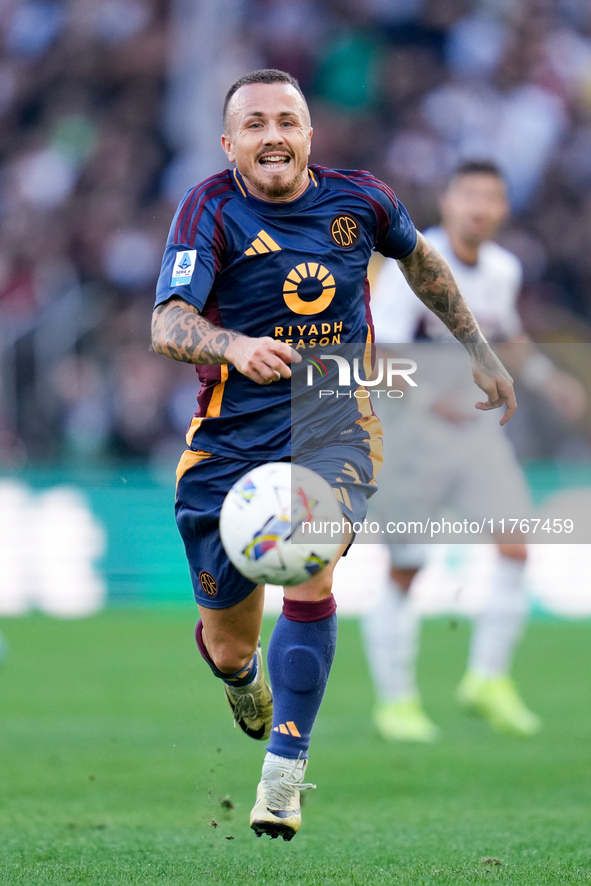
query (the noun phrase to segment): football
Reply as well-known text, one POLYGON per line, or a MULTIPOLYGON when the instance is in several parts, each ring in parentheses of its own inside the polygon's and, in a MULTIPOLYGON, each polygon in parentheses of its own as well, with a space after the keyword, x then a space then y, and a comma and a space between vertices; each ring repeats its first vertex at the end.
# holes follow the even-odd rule
POLYGON ((340 546, 343 533, 343 517, 333 491, 327 482, 315 472, 303 466, 284 462, 270 462, 254 468, 235 483, 225 498, 220 514, 220 535, 227 555, 239 572, 254 582, 290 586, 300 584, 314 576, 334 558, 340 546))

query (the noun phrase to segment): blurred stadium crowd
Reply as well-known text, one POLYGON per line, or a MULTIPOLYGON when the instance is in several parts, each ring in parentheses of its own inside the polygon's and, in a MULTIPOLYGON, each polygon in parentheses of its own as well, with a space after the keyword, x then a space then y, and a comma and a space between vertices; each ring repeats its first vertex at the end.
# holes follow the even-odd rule
POLYGON ((259 67, 282 67, 297 76, 310 100, 315 133, 312 161, 343 168, 367 168, 392 186, 421 228, 437 221, 437 192, 453 164, 466 157, 493 158, 503 167, 510 185, 513 218, 502 239, 522 260, 526 275, 521 307, 526 327, 537 341, 591 341, 591 4, 586 0, 181 0, 4 0, 0 9, 0 468, 63 461, 79 463, 176 458, 194 405, 195 381, 192 368, 158 358, 149 351, 149 323, 161 255, 172 213, 185 188, 226 165, 219 142, 221 101, 228 85, 244 72, 259 67))

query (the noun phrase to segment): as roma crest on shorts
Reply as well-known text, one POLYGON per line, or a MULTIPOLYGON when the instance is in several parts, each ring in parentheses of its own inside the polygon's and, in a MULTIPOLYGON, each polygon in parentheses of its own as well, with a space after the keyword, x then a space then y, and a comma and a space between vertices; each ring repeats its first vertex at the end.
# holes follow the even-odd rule
POLYGON ((209 573, 205 571, 200 572, 199 580, 202 588, 205 593, 209 596, 215 596, 217 593, 217 584, 213 576, 209 573))
POLYGON ((336 245, 344 249, 348 249, 352 247, 359 241, 360 235, 360 226, 356 219, 351 215, 339 215, 332 220, 330 228, 331 237, 336 245))

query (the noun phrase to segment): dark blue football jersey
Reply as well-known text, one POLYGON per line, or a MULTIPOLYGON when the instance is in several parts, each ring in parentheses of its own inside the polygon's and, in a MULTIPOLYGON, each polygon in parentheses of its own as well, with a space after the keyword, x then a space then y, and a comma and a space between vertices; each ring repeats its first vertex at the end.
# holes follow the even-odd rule
MULTIPOLYGON (((191 189, 181 201, 170 229, 157 290, 156 305, 175 295, 184 299, 215 325, 255 337, 266 336, 285 342, 298 350, 350 343, 364 344, 373 340, 367 269, 372 249, 392 258, 406 258, 416 246, 417 232, 405 209, 386 185, 365 171, 338 171, 313 165, 309 167, 310 183, 304 194, 294 201, 281 203, 261 201, 249 194, 237 169, 227 170, 191 189)), ((198 397, 198 410, 187 433, 188 444, 192 449, 245 458, 276 460, 291 455, 291 385, 289 379, 262 386, 240 374, 233 366, 197 366, 201 387, 198 397)), ((341 429, 361 414, 355 400, 343 408, 341 429)))

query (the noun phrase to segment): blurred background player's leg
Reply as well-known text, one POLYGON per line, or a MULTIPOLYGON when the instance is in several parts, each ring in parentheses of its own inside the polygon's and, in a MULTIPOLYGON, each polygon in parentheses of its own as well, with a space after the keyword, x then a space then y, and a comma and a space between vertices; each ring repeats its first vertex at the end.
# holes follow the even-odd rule
POLYGON ((392 562, 391 570, 384 580, 384 585, 375 603, 363 618, 362 627, 368 661, 376 695, 373 717, 377 732, 386 740, 428 742, 436 739, 439 731, 423 710, 416 679, 416 661, 418 653, 420 633, 420 617, 413 605, 411 589, 414 578, 424 562, 424 548, 419 544, 388 546, 392 562))
MULTIPOLYGON (((458 689, 457 699, 466 707, 481 714, 497 731, 524 736, 534 735, 541 727, 540 719, 526 708, 518 694, 510 676, 515 651, 521 638, 528 611, 527 591, 524 580, 527 549, 523 536, 512 534, 508 538, 499 534, 490 539, 497 544, 497 555, 490 573, 481 608, 475 620, 466 674, 458 689)), ((524 475, 512 447, 506 438, 494 433, 476 435, 467 457, 461 484, 456 488, 455 503, 461 512, 478 521, 507 514, 528 515, 532 513, 531 498, 524 475)))
POLYGON ((489 581, 482 608, 475 620, 469 653, 467 671, 457 691, 458 701, 465 707, 481 714, 496 730, 514 735, 529 736, 538 732, 541 725, 539 718, 528 709, 519 696, 510 676, 515 650, 522 635, 528 609, 527 597, 524 579, 527 547, 523 544, 501 544, 489 581))

